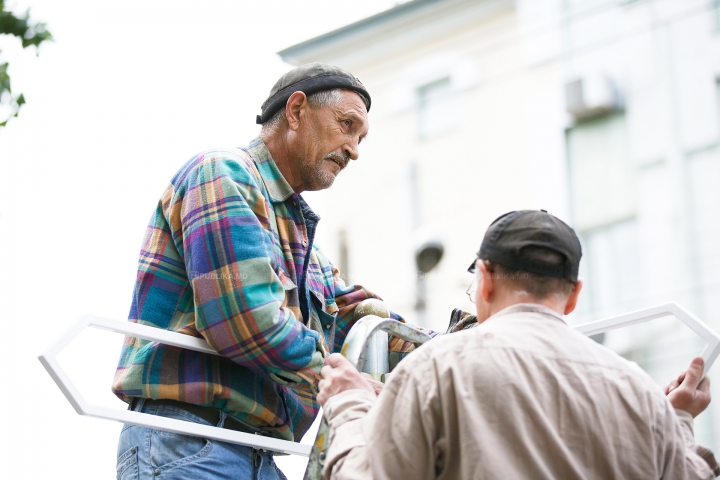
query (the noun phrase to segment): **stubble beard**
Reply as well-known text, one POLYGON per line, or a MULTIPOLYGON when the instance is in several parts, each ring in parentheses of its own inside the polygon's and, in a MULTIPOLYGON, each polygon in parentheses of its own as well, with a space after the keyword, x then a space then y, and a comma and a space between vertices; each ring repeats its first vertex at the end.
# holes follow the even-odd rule
MULTIPOLYGON (((311 191, 316 191, 329 188, 334 182, 336 175, 325 169, 325 162, 336 160, 341 166, 340 172, 349 163, 350 157, 344 152, 340 154, 332 151, 319 161, 314 161, 305 155, 301 155, 298 160, 298 171, 306 186, 306 190, 311 191)), ((318 133, 318 124, 313 122, 313 130, 310 134, 315 147, 313 151, 321 150, 322 140, 318 133)))
POLYGON ((304 181, 306 185, 306 190, 311 191, 323 190, 328 188, 334 183, 335 177, 332 173, 324 169, 324 165, 325 159, 318 162, 314 162, 306 157, 302 156, 299 160, 298 165, 298 171, 301 177, 304 181))

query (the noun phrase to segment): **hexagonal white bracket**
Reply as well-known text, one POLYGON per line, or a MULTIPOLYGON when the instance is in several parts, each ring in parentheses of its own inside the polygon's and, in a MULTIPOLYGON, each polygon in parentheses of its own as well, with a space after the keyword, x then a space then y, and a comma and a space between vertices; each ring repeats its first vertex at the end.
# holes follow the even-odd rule
POLYGON ((701 355, 705 363, 704 373, 707 373, 720 352, 720 336, 701 320, 676 303, 672 302, 666 304, 655 306, 575 326, 573 327, 585 335, 590 336, 624 327, 642 323, 667 316, 674 316, 707 342, 701 355))
POLYGON ((57 355, 85 328, 92 327, 147 340, 210 354, 218 355, 204 340, 179 333, 129 322, 122 322, 90 315, 86 315, 73 326, 38 358, 78 414, 91 417, 117 421, 123 423, 200 437, 289 454, 309 456, 312 446, 298 443, 210 426, 138 412, 90 405, 85 401, 57 360, 57 355))
MULTIPOLYGON (((124 322, 86 315, 38 358, 78 414, 82 415, 183 434, 201 437, 273 451, 304 456, 310 456, 311 446, 298 443, 244 433, 173 419, 138 412, 101 407, 87 404, 57 360, 57 355, 85 328, 92 327, 147 340, 210 354, 218 354, 203 340, 179 333, 129 322, 124 322)), ((668 303, 576 326, 574 328, 588 336, 672 315, 676 317, 708 343, 701 354, 705 361, 705 372, 709 371, 712 364, 720 352, 720 337, 703 322, 677 304, 668 303)))

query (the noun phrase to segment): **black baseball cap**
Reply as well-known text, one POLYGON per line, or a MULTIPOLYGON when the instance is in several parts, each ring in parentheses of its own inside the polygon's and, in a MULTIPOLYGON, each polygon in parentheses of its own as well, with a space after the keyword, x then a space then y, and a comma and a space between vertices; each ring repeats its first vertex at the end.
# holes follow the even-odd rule
POLYGON ((302 65, 288 72, 281 77, 272 88, 268 97, 261 107, 261 114, 256 117, 256 124, 262 124, 269 120, 279 109, 284 108, 290 96, 297 91, 301 91, 307 95, 321 91, 339 88, 353 91, 359 94, 363 100, 369 113, 371 102, 371 97, 359 79, 341 68, 316 62, 302 65))
MULTIPOLYGON (((573 229, 556 217, 543 210, 525 210, 506 213, 493 221, 486 232, 477 257, 513 270, 519 270, 540 275, 566 279, 573 283, 577 282, 580 261, 582 254, 580 242, 573 229), (523 257, 523 249, 528 247, 539 247, 551 250, 563 256, 564 260, 561 264, 554 264, 529 260, 523 257)), ((468 270, 474 273, 475 261, 468 270)))

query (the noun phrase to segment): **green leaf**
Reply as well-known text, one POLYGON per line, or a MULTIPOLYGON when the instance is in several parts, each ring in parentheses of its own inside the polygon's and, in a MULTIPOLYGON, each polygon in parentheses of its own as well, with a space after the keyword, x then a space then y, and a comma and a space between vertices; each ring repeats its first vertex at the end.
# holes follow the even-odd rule
MULTIPOLYGON (((53 41, 52 35, 47 29, 46 24, 39 22, 32 22, 30 19, 30 12, 29 8, 23 15, 18 16, 9 11, 5 11, 4 0, 0 0, 0 35, 7 35, 14 36, 20 39, 24 49, 30 46, 40 47, 38 46, 46 41, 53 41)), ((11 118, 17 117, 20 109, 26 102, 23 94, 14 97, 11 95, 4 103, 10 106, 12 113, 7 119, 0 123, 0 128, 5 127, 11 118)), ((10 77, 7 72, 8 68, 8 62, 0 63, 0 99, 5 92, 12 93, 10 77)))

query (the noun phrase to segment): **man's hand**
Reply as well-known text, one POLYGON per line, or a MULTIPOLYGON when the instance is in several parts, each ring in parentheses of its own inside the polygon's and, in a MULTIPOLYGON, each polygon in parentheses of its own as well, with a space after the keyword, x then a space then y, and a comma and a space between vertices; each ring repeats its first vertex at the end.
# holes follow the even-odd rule
POLYGON ((704 367, 703 358, 697 357, 692 362, 687 371, 679 375, 677 379, 672 380, 664 389, 668 399, 675 408, 686 411, 695 417, 706 409, 711 400, 709 388, 710 382, 709 378, 702 378, 704 367))
POLYGON ((383 383, 376 380, 370 374, 362 372, 361 374, 369 383, 373 389, 376 396, 379 395, 382 390, 384 386, 384 384, 383 383))
POLYGON ((323 407, 327 400, 333 396, 346 390, 355 389, 360 389, 368 391, 375 394, 375 390, 368 380, 344 357, 341 354, 335 353, 327 357, 325 364, 320 373, 322 377, 319 383, 319 393, 317 399, 318 403, 323 407))

